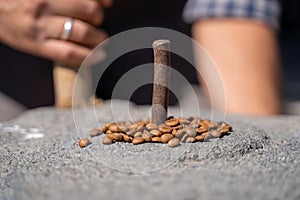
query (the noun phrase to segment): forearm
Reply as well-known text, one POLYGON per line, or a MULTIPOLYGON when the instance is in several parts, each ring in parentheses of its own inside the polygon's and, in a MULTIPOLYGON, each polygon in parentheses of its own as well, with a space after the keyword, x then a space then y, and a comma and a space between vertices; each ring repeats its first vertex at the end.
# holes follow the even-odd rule
MULTIPOLYGON (((226 111, 233 113, 240 113, 266 115, 271 114, 278 114, 281 112, 280 91, 280 74, 278 50, 275 31, 265 25, 249 20, 219 19, 209 19, 200 21, 194 24, 193 29, 193 36, 205 49, 215 64, 220 73, 223 80, 226 97, 226 111)), ((202 62, 196 51, 195 57, 200 64, 202 62)), ((211 87, 208 84, 208 89, 211 87)))

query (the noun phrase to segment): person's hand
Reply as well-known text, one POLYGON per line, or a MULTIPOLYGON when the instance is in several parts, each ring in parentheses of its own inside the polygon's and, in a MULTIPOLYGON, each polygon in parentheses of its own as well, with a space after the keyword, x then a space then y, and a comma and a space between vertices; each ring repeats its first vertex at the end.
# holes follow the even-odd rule
POLYGON ((0 41, 12 47, 28 53, 70 65, 80 65, 81 63, 94 47, 104 40, 107 36, 105 32, 96 28, 103 20, 104 16, 103 9, 111 6, 112 0, 28 0, 0 0, 0 41), (72 31, 67 41, 60 39, 62 34, 64 25, 68 18, 74 18, 72 31))

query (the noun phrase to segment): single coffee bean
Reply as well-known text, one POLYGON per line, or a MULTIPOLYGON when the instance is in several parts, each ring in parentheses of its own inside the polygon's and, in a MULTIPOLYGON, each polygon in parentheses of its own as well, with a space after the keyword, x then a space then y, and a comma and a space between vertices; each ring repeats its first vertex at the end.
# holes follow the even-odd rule
POLYGON ((79 140, 78 145, 82 148, 83 148, 89 145, 90 144, 90 140, 87 138, 83 138, 79 140))
POLYGON ((173 135, 176 136, 178 131, 179 130, 173 129, 172 132, 173 135))
POLYGON ((164 124, 160 126, 159 129, 159 130, 162 134, 167 133, 171 133, 172 131, 171 127, 164 124))
POLYGON ((210 120, 204 119, 206 120, 201 120, 199 123, 200 126, 203 127, 207 128, 208 129, 210 124, 210 120))
POLYGON ((195 136, 195 140, 200 142, 204 142, 205 137, 205 133, 200 135, 195 136))
POLYGON ((196 141, 197 140, 193 137, 189 137, 184 141, 187 143, 192 143, 196 141))
POLYGON ((186 133, 187 132, 183 129, 179 129, 174 135, 175 137, 181 139, 186 133))
POLYGON ((139 125, 136 130, 136 131, 141 132, 145 130, 146 128, 143 124, 141 125, 139 125))
POLYGON ((188 125, 194 128, 198 128, 199 126, 199 120, 197 119, 195 119, 188 125))
POLYGON ((130 130, 129 127, 128 127, 124 125, 120 126, 119 127, 121 131, 121 132, 125 133, 129 131, 130 130))
POLYGON ((171 134, 169 133, 165 133, 167 134, 163 134, 161 137, 161 142, 166 143, 168 143, 169 140, 175 137, 171 134))
POLYGON ((112 136, 113 140, 118 141, 123 141, 123 137, 122 133, 113 133, 112 136))
POLYGON ((197 133, 201 134, 208 131, 208 129, 204 127, 200 127, 196 129, 197 133))
POLYGON ((132 124, 129 128, 132 130, 136 130, 138 127, 138 125, 136 124, 132 124))
POLYGON ((174 118, 168 120, 164 123, 168 126, 173 127, 178 125, 179 124, 179 120, 178 120, 174 118))
POLYGON ((186 141, 189 136, 186 132, 181 139, 179 138, 181 142, 186 142, 186 141))
POLYGON ((176 130, 184 128, 184 125, 178 125, 170 128, 172 128, 172 130, 176 130))
POLYGON ((137 124, 138 126, 142 126, 145 127, 146 125, 147 124, 143 121, 138 121, 137 124))
POLYGON ((221 136, 221 132, 217 130, 211 130, 210 132, 213 137, 218 138, 221 136))
POLYGON ((122 132, 122 131, 117 124, 114 124, 110 126, 109 129, 112 133, 117 133, 122 132))
POLYGON ((143 143, 144 141, 145 140, 141 137, 136 137, 138 138, 134 138, 132 142, 132 144, 136 145, 139 144, 143 143))
POLYGON ((93 128, 89 133, 90 136, 93 137, 97 136, 101 133, 99 129, 95 128, 93 128))
POLYGON ((106 136, 102 139, 102 143, 105 144, 110 144, 114 141, 112 139, 106 136))
POLYGON ((130 143, 133 141, 133 138, 125 134, 122 134, 124 141, 130 143))
POLYGON ((154 130, 156 129, 152 130, 151 129, 150 134, 157 137, 161 136, 161 132, 158 130, 154 130))
POLYGON ((212 136, 210 131, 209 131, 205 133, 203 133, 204 137, 204 141, 208 141, 211 137, 212 136))
POLYGON ((189 137, 195 137, 197 133, 195 128, 194 128, 190 126, 187 126, 183 129, 189 137))
POLYGON ((218 128, 218 123, 216 122, 210 122, 209 126, 209 130, 214 130, 218 128))
POLYGON ((110 122, 105 125, 108 129, 111 125, 116 124, 113 122, 110 122))
POLYGON ((185 125, 189 125, 190 123, 190 121, 183 119, 181 119, 180 122, 180 124, 185 125))
POLYGON ((175 147, 179 145, 180 143, 179 139, 178 138, 174 138, 168 141, 168 146, 171 147, 175 147))
POLYGON ((174 119, 174 116, 169 116, 166 120, 174 119))
POLYGON ((224 128, 230 129, 228 130, 231 131, 232 129, 232 127, 228 124, 224 122, 222 124, 221 122, 221 127, 224 128))
POLYGON ((129 122, 125 122, 125 126, 130 127, 128 126, 132 125, 132 123, 128 121, 129 122))
POLYGON ((105 126, 100 127, 100 132, 104 133, 108 130, 108 126, 104 125, 105 126))
POLYGON ((152 142, 156 142, 161 143, 162 141, 161 142, 161 137, 152 137, 152 142))
POLYGON ((144 132, 137 132, 134 134, 134 138, 142 137, 143 133, 144 132))
POLYGON ((149 131, 150 130, 158 129, 158 126, 157 125, 153 123, 150 123, 146 125, 146 127, 149 131))
POLYGON ((152 136, 148 131, 144 131, 142 135, 142 138, 146 141, 144 142, 148 142, 152 141, 152 136))
POLYGON ((127 135, 133 137, 135 136, 133 135, 137 132, 134 130, 128 130, 130 131, 126 132, 127 135))

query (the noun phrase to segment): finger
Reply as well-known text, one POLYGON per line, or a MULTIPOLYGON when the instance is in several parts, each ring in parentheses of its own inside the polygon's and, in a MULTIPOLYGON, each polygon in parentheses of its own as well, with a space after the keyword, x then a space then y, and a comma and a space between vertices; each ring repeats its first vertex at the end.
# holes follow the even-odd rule
POLYGON ((41 52, 47 52, 47 55, 42 55, 47 58, 57 62, 72 66, 80 66, 83 61, 88 55, 91 51, 91 49, 66 41, 58 40, 53 40, 49 39, 44 43, 42 47, 41 52))
MULTIPOLYGON (((92 48, 93 48, 103 41, 107 38, 107 34, 102 30, 100 30, 85 22, 80 20, 74 20, 72 28, 68 41, 74 42, 87 47, 92 48)), ((47 24, 51 24, 51 26, 47 26, 46 29, 47 34, 49 39, 50 38, 55 39, 59 39, 62 34, 64 27, 64 25, 67 20, 67 18, 58 16, 51 16, 53 17, 48 17, 46 25, 47 24)))
POLYGON ((113 2, 113 0, 98 0, 102 6, 104 8, 108 8, 112 6, 113 2))
POLYGON ((98 25, 103 21, 104 17, 101 4, 97 1, 93 0, 73 0, 55 1, 51 1, 53 0, 49 1, 51 13, 52 12, 59 15, 66 16, 83 20, 90 23, 94 25, 98 25))

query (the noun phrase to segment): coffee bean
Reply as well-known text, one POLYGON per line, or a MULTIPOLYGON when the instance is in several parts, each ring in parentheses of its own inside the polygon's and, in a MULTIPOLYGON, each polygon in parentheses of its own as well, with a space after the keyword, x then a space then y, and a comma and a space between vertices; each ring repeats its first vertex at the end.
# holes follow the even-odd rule
POLYGON ((108 130, 108 126, 104 125, 105 126, 100 127, 100 132, 104 133, 108 130))
POLYGON ((119 127, 122 133, 123 132, 124 133, 129 131, 130 130, 129 127, 128 127, 124 125, 123 126, 119 126, 119 127))
POLYGON ((144 132, 137 132, 134 134, 134 138, 142 137, 143 133, 144 132))
POLYGON ((93 137, 98 136, 100 134, 100 130, 96 128, 93 128, 89 133, 90 136, 93 137))
POLYGON ((178 120, 174 118, 168 120, 164 123, 168 126, 173 127, 178 125, 179 124, 179 120, 178 120))
POLYGON ((125 122, 125 126, 129 127, 130 126, 133 124, 130 122, 125 122))
POLYGON ((197 140, 193 137, 189 137, 184 141, 187 143, 192 143, 196 141, 197 140))
POLYGON ((106 137, 112 140, 114 140, 113 133, 106 133, 105 136, 106 137))
POLYGON ((188 125, 194 128, 198 128, 199 126, 199 120, 197 119, 195 119, 188 125))
POLYGON ((113 133, 112 135, 112 139, 116 141, 123 141, 123 137, 122 133, 113 133))
POLYGON ((205 134, 203 134, 195 136, 196 141, 203 142, 204 142, 205 136, 205 134))
POLYGON ((136 131, 141 132, 145 130, 147 128, 143 125, 139 125, 136 129, 136 131))
POLYGON ((174 136, 177 135, 178 130, 174 129, 173 128, 172 133, 174 136))
POLYGON ((161 136, 161 132, 158 130, 152 130, 151 129, 150 134, 157 137, 161 136))
POLYGON ((187 132, 183 129, 179 129, 174 135, 175 137, 181 139, 186 133, 187 132))
POLYGON ((110 144, 114 141, 112 139, 106 136, 105 136, 102 141, 103 144, 110 144))
POLYGON ((142 138, 146 141, 144 142, 148 142, 152 141, 152 137, 150 133, 148 131, 144 131, 142 135, 142 138))
POLYGON ((199 123, 200 126, 208 129, 209 128, 210 120, 206 120, 208 119, 204 120, 201 120, 199 123))
POLYGON ((179 146, 180 142, 178 138, 174 138, 168 141, 168 146, 170 147, 174 147, 179 146))
POLYGON ((213 137, 218 138, 221 136, 221 132, 217 130, 211 130, 210 132, 213 137))
POLYGON ((133 141, 133 138, 125 134, 122 134, 124 141, 130 143, 133 141))
POLYGON ((109 130, 113 133, 117 133, 122 132, 122 131, 117 124, 112 124, 109 128, 109 130))
POLYGON ((204 141, 208 141, 211 137, 211 132, 209 131, 205 133, 203 133, 204 137, 204 141))
POLYGON ((183 129, 189 137, 195 137, 197 133, 195 128, 188 126, 187 126, 183 129))
POLYGON ((142 126, 145 127, 146 125, 147 124, 143 121, 140 121, 136 123, 138 126, 142 126))
POLYGON ((208 131, 208 129, 204 127, 200 127, 196 129, 197 133, 201 134, 208 131))
POLYGON ((227 132, 228 132, 232 130, 232 127, 229 125, 225 123, 222 123, 221 125, 222 131, 223 129, 225 133, 225 129, 227 132), (227 131, 227 130, 228 130, 229 131, 227 131))
POLYGON ((209 130, 214 130, 218 128, 218 123, 216 122, 210 122, 209 126, 209 130))
POLYGON ((185 142, 189 136, 186 132, 181 139, 179 138, 181 142, 185 142))
POLYGON ((164 134, 165 133, 171 133, 172 131, 171 127, 164 124, 159 127, 159 131, 164 134))
POLYGON ((98 129, 93 129, 88 133, 92 137, 96 136, 102 133, 105 133, 105 136, 102 141, 103 144, 110 144, 116 141, 122 141, 131 143, 138 144, 145 142, 155 142, 168 143, 169 146, 176 146, 183 142, 189 143, 206 141, 212 138, 220 138, 228 134, 233 129, 230 125, 225 122, 219 122, 219 123, 206 119, 199 119, 199 117, 193 117, 186 119, 179 117, 175 119, 172 115, 163 124, 157 125, 153 123, 149 120, 140 120, 136 122, 121 122, 108 123, 98 129))
POLYGON ((167 119, 167 120, 174 119, 174 116, 169 116, 167 119))
POLYGON ((169 133, 165 133, 167 134, 163 134, 161 137, 161 142, 166 143, 168 143, 169 140, 175 137, 171 134, 169 133))
POLYGON ((136 130, 138 127, 138 125, 136 124, 132 124, 129 128, 132 130, 136 130))
POLYGON ((110 122, 105 125, 108 129, 111 125, 116 124, 113 122, 110 122))
POLYGON ((90 144, 90 140, 87 138, 83 138, 79 140, 78 145, 82 148, 83 148, 89 145, 90 144))
POLYGON ((144 141, 145 140, 141 137, 136 137, 138 138, 134 138, 132 142, 132 144, 136 145, 139 144, 143 143, 144 141))
POLYGON ((180 122, 180 124, 185 125, 191 124, 190 123, 190 121, 183 119, 181 119, 180 122))
POLYGON ((178 125, 170 128, 172 128, 172 130, 176 130, 184 128, 184 125, 178 125))
POLYGON ((158 129, 158 126, 157 125, 153 123, 150 123, 146 125, 146 127, 149 131, 150 130, 158 129))
POLYGON ((152 142, 156 142, 161 143, 162 141, 161 142, 161 137, 152 137, 152 142))
POLYGON ((137 132, 134 130, 128 130, 130 131, 126 132, 127 135, 133 137, 135 136, 133 135, 137 132))

